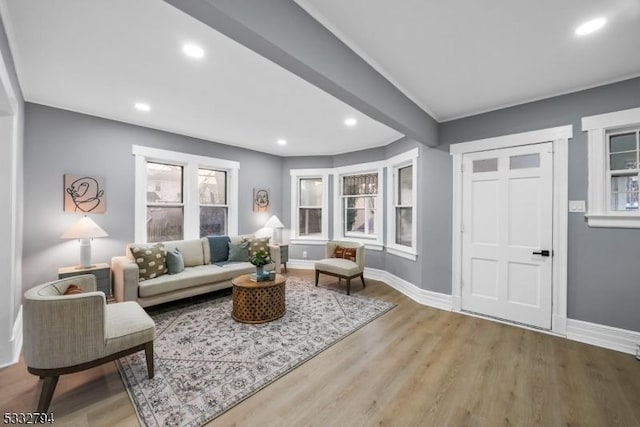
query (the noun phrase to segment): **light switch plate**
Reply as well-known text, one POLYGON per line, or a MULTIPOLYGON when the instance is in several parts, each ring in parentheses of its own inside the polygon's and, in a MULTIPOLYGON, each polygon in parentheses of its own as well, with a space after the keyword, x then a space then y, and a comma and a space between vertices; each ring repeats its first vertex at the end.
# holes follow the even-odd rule
POLYGON ((586 210, 586 204, 584 200, 570 200, 569 203, 569 212, 578 213, 584 213, 586 210))

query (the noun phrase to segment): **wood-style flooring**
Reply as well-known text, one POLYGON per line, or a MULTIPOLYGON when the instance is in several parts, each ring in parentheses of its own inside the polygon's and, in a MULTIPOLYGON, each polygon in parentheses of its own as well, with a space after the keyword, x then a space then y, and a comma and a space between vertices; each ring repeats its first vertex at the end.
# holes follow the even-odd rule
MULTIPOLYGON (((381 282, 370 280, 364 290, 356 279, 351 291, 393 302, 397 307, 331 347, 214 420, 212 426, 605 426, 640 426, 640 363, 633 356, 579 343, 537 332, 420 305, 381 282)), ((137 426, 139 421, 115 366, 112 362, 87 371, 61 377, 50 408, 59 426, 137 426)), ((0 412, 22 412, 34 410, 39 386, 38 378, 29 374, 23 361, 0 371, 0 412)), ((313 271, 293 270, 288 274, 313 280, 313 271)), ((338 286, 335 277, 321 276, 322 286, 338 286)))

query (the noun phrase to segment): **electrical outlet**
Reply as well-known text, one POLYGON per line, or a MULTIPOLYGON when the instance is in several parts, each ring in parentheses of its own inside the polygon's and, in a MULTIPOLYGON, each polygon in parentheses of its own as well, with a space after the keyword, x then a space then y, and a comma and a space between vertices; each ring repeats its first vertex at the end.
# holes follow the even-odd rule
POLYGON ((308 257, 308 253, 307 251, 303 251, 302 254, 303 259, 307 259, 308 257))

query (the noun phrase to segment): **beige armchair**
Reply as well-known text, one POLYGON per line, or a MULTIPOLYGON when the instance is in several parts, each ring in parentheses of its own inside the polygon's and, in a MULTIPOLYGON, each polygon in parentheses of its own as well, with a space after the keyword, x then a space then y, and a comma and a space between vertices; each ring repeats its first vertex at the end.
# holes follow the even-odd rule
POLYGON ((315 262, 315 285, 318 286, 319 274, 324 274, 334 276, 339 278, 339 283, 342 279, 346 279, 347 295, 350 295, 350 285, 351 279, 359 276, 364 287, 366 287, 363 275, 365 260, 365 254, 364 245, 360 243, 345 241, 335 241, 326 243, 325 252, 326 258, 315 262), (337 258, 334 257, 335 249, 339 246, 345 248, 356 248, 356 257, 355 262, 349 259, 337 258))
POLYGON ((126 302, 107 305, 104 293, 96 290, 96 283, 94 275, 82 275, 51 282, 29 289, 24 295, 24 358, 29 372, 40 377, 43 381, 37 408, 37 412, 46 412, 50 404, 59 376, 91 368, 141 350, 145 351, 149 379, 154 377, 153 346, 155 323, 136 302, 126 302), (84 292, 70 295, 63 295, 72 283, 84 292))

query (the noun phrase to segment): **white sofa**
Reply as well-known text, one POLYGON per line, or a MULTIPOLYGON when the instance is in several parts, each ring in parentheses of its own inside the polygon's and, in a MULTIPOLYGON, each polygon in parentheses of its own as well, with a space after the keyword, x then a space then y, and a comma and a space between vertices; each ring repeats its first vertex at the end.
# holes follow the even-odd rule
MULTIPOLYGON (((185 268, 182 272, 175 274, 165 274, 155 278, 139 281, 139 269, 130 251, 131 244, 127 245, 125 256, 112 257, 111 264, 115 301, 137 301, 141 306, 146 307, 230 287, 232 279, 241 275, 255 272, 256 268, 250 262, 231 262, 222 266, 211 263, 211 258, 208 238, 194 240, 167 241, 163 243, 168 251, 178 247, 183 256, 185 268)), ((232 236, 230 241, 237 243, 248 236, 232 236)), ((265 270, 273 270, 273 264, 265 266, 265 270)))

